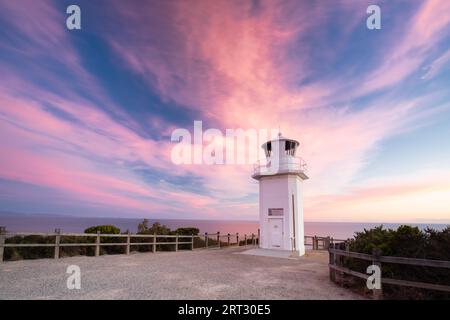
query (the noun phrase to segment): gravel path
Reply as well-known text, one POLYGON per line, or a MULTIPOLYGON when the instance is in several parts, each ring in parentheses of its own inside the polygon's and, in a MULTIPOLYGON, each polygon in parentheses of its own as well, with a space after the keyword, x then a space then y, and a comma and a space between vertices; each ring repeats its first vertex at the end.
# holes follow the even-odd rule
POLYGON ((330 282, 328 273, 326 253, 309 253, 304 257, 294 260, 238 254, 243 248, 229 248, 218 250, 208 250, 150 253, 133 253, 129 256, 121 255, 94 257, 73 257, 56 260, 48 259, 17 261, 0 264, 0 299, 362 299, 359 296, 330 282), (69 275, 65 272, 69 265, 78 265, 81 269, 81 290, 68 290, 66 284, 69 275))

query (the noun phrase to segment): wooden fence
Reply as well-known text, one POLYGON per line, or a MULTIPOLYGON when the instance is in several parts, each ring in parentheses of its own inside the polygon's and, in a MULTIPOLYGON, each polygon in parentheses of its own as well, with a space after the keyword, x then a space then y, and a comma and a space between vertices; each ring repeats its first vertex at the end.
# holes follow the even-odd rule
POLYGON ((328 247, 329 249, 331 243, 338 242, 343 242, 347 240, 339 239, 335 239, 332 237, 326 237, 318 236, 314 235, 316 236, 305 236, 305 246, 309 246, 314 250, 328 250, 328 247))
MULTIPOLYGON (((54 247, 54 259, 60 258, 60 249, 63 247, 95 247, 95 256, 100 256, 102 246, 124 246, 126 254, 130 254, 131 247, 140 246, 149 246, 152 252, 156 252, 159 245, 173 245, 176 251, 180 250, 180 245, 190 246, 190 250, 199 249, 210 249, 234 246, 245 246, 250 245, 255 246, 259 244, 259 229, 257 234, 241 235, 238 233, 232 234, 210 233, 206 233, 198 235, 168 235, 146 234, 124 234, 78 233, 61 233, 61 229, 55 229, 55 233, 36 233, 14 232, 7 232, 5 227, 0 227, 0 263, 4 261, 4 248, 35 247, 54 247), (54 237, 55 241, 51 243, 5 243, 6 239, 15 236, 31 236, 54 237), (64 237, 92 237, 95 241, 91 243, 67 243, 60 241, 64 237), (101 242, 102 237, 125 238, 125 242, 101 242), (195 237, 204 240, 204 247, 194 248, 194 241, 195 237), (152 239, 148 242, 133 242, 132 240, 137 238, 152 239)), ((334 239, 329 237, 309 236, 305 236, 305 246, 311 246, 313 250, 327 250, 330 244, 334 241, 345 241, 334 239)))
MULTIPOLYGON (((348 257, 367 261, 371 261, 373 265, 379 266, 381 271, 382 263, 388 263, 426 267, 445 268, 450 269, 450 261, 411 258, 388 256, 382 256, 382 251, 378 249, 374 249, 371 255, 355 252, 350 252, 349 249, 348 243, 344 242, 336 243, 330 245, 329 252, 329 260, 330 280, 343 285, 344 281, 344 274, 367 280, 370 275, 344 267, 343 257, 348 257)), ((450 292, 450 286, 428 283, 411 281, 389 278, 385 278, 381 277, 381 284, 386 284, 410 287, 441 291, 450 292)), ((382 299, 382 287, 379 289, 373 289, 373 299, 382 299)))
POLYGON ((101 234, 100 232, 88 234, 89 233, 61 233, 60 229, 55 229, 55 233, 35 233, 13 232, 7 232, 4 227, 0 227, 0 263, 4 261, 4 248, 33 247, 54 247, 54 258, 58 259, 60 255, 60 247, 95 247, 95 256, 100 256, 100 248, 103 246, 124 246, 126 254, 130 254, 131 246, 150 246, 152 253, 156 252, 158 245, 174 245, 175 251, 179 251, 180 245, 188 245, 190 250, 194 250, 194 238, 204 239, 205 246, 197 249, 207 248, 220 248, 222 247, 256 245, 259 243, 259 233, 249 235, 245 234, 240 236, 239 233, 233 234, 221 234, 218 232, 214 234, 188 235, 177 235, 137 234, 101 234), (31 236, 54 237, 55 241, 51 243, 6 243, 6 239, 15 236, 31 236), (61 242, 62 237, 92 237, 96 242, 88 243, 69 243, 61 242), (125 242, 102 242, 101 237, 121 238, 125 238, 125 242), (137 238, 143 238, 153 240, 149 242, 131 242, 137 238), (157 241, 160 239, 164 241, 157 241))

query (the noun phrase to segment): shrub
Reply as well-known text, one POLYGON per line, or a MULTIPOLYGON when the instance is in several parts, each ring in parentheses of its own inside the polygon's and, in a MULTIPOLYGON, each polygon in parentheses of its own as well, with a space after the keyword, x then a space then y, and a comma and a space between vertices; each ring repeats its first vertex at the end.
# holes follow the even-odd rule
POLYGON ((184 235, 198 235, 199 233, 199 229, 194 227, 184 227, 182 228, 178 228, 175 230, 175 234, 184 235))
MULTIPOLYGON (((382 256, 393 256, 413 258, 441 260, 450 260, 450 226, 441 231, 438 231, 428 228, 422 231, 419 228, 405 225, 398 227, 397 230, 384 229, 382 225, 371 229, 356 233, 354 238, 348 240, 349 247, 350 251, 371 254, 374 248, 382 249, 382 256)), ((450 274, 446 268, 422 267, 407 265, 387 263, 382 263, 382 276, 388 278, 446 285, 450 285, 450 274)), ((450 298, 450 294, 442 292, 390 285, 383 285, 383 293, 386 298, 399 299, 431 299, 450 298)), ((370 262, 352 258, 344 258, 344 266, 360 272, 365 273, 366 269, 370 262)), ((351 286, 364 288, 365 283, 351 284, 351 286)))
POLYGON ((84 233, 97 233, 98 231, 102 234, 120 234, 120 229, 112 225, 101 225, 99 226, 93 226, 88 228, 84 230, 84 233))

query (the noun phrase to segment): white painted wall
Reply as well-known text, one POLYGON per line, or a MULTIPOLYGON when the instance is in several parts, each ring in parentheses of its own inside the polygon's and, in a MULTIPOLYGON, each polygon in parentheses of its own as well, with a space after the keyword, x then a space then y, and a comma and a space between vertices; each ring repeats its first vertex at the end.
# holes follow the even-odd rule
POLYGON ((259 188, 260 196, 259 200, 260 214, 260 247, 270 249, 293 250, 293 244, 292 239, 294 227, 292 200, 292 195, 294 195, 294 201, 296 240, 295 246, 300 255, 304 255, 304 240, 302 186, 302 180, 297 174, 284 174, 280 175, 268 176, 262 177, 259 181, 259 188), (284 231, 282 245, 279 249, 270 246, 269 213, 269 208, 283 208, 284 212, 283 219, 283 229, 284 231))

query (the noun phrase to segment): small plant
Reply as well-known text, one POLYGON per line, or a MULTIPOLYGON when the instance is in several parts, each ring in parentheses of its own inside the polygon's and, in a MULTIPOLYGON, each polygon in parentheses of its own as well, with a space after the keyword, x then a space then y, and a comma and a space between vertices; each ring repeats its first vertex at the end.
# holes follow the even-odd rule
MULTIPOLYGON (((392 256, 412 258, 440 260, 450 260, 450 225, 441 231, 428 228, 423 231, 416 227, 405 225, 399 226, 396 230, 390 229, 385 229, 381 225, 372 229, 356 233, 354 238, 348 240, 349 247, 350 251, 362 253, 371 254, 374 248, 381 249, 383 256, 392 256)), ((450 285, 450 274, 447 269, 388 263, 382 263, 382 276, 386 278, 392 278, 413 281, 446 285, 450 285)), ((391 285, 383 285, 383 293, 385 298, 396 299, 450 299, 450 294, 438 291, 434 291, 409 287, 403 287, 391 285)), ((370 262, 346 257, 344 260, 344 266, 356 271, 364 273, 369 263, 370 262)), ((358 287, 363 288, 364 284, 357 281, 352 281, 349 287, 358 287)))

